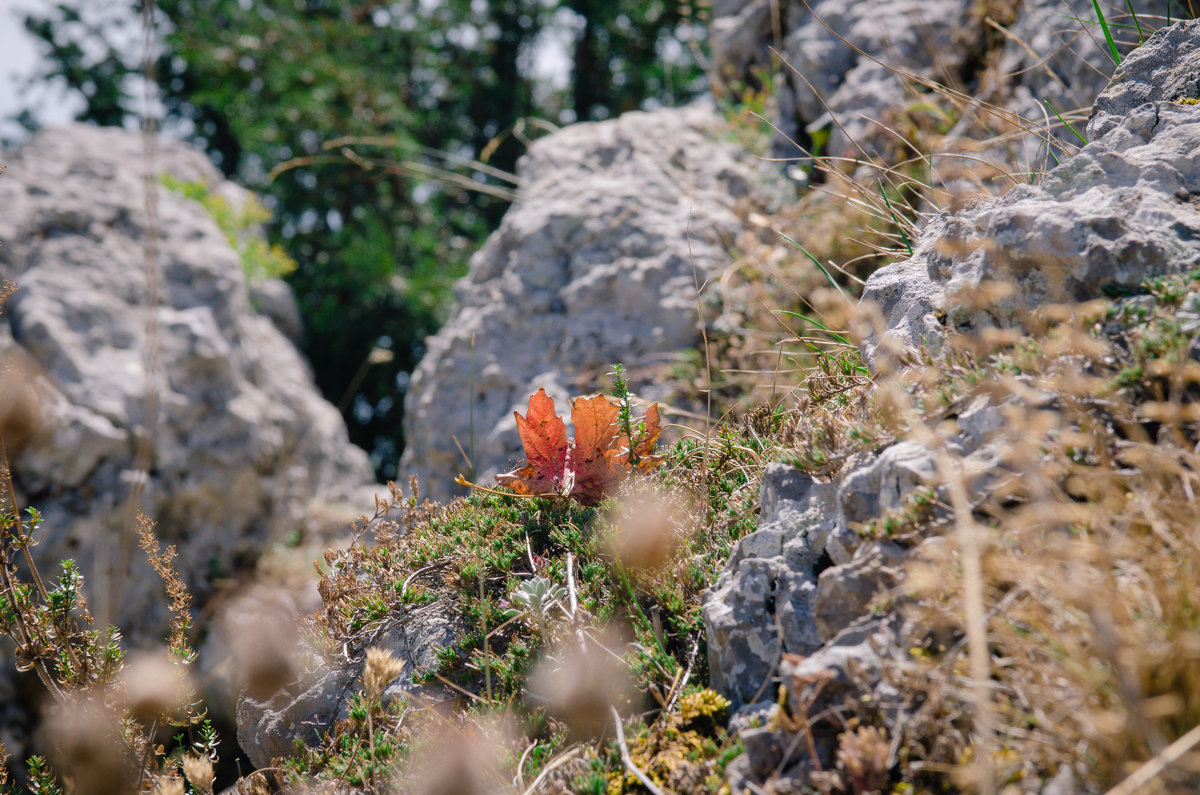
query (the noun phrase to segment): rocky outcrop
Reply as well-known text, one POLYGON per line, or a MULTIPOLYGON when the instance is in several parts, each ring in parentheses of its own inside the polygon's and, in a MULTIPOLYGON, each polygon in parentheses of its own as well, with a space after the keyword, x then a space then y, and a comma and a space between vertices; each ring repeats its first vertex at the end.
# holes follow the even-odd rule
MULTIPOLYGON (((136 553, 126 501, 138 476, 134 453, 140 439, 148 437, 152 449, 142 505, 164 542, 177 545, 184 576, 202 600, 214 579, 228 577, 254 561, 273 534, 302 526, 318 504, 349 497, 372 482, 367 456, 349 444, 342 418, 316 391, 305 361, 272 321, 254 311, 239 258, 202 205, 160 186, 157 193, 160 264, 157 305, 149 317, 143 249, 148 234, 141 179, 144 152, 140 137, 125 130, 78 126, 43 131, 9 159, 7 172, 0 179, 0 275, 18 284, 0 323, 0 350, 21 359, 40 408, 41 431, 16 452, 13 468, 21 501, 43 512, 45 536, 38 551, 42 561, 69 555, 79 560, 96 593, 113 588, 123 556, 133 557, 134 573, 124 589, 119 616, 128 628, 153 626, 162 585, 136 553), (147 391, 155 393, 158 413, 150 422, 145 415, 147 391), (157 360, 157 373, 147 373, 147 361, 157 360)), ((179 179, 205 182, 232 202, 244 201, 246 194, 224 179, 201 152, 180 143, 161 142, 157 167, 179 179)), ((269 288, 284 318, 291 301, 280 283, 269 288)))
MULTIPOLYGON (((920 102, 929 89, 922 81, 934 80, 954 90, 963 90, 1001 110, 991 121, 1002 128, 1009 125, 1005 113, 1015 113, 1067 140, 1072 137, 1041 104, 1048 101, 1061 112, 1090 105, 1113 67, 1090 0, 1025 0, 1021 2, 978 2, 974 0, 886 0, 868 3, 847 3, 836 0, 758 0, 748 3, 715 3, 711 31, 714 75, 721 85, 753 82, 772 70, 768 47, 777 48, 785 62, 776 75, 778 153, 796 157, 792 143, 824 130, 830 136, 824 154, 857 157, 894 138, 883 130, 901 110, 920 102)), ((1146 0, 1131 3, 1143 27, 1150 26, 1162 7, 1146 0)), ((1112 24, 1131 24, 1124 4, 1104 4, 1112 24)), ((1024 143, 1036 149, 1036 135, 1024 143)))
MULTIPOLYGON (((1200 21, 1188 21, 1160 31, 1129 57, 1097 101, 1088 130, 1093 139, 1077 155, 1045 175, 1038 184, 1015 188, 1002 196, 936 217, 921 233, 910 259, 882 268, 869 278, 863 298, 880 306, 889 335, 905 347, 938 346, 946 325, 960 331, 987 325, 1014 326, 1031 310, 1046 303, 1084 301, 1136 285, 1146 277, 1200 267, 1200 110, 1200 84, 1195 77, 1200 54, 1200 21), (1007 297, 983 302, 972 300, 981 285, 994 282, 1006 285, 1007 297)), ((873 357, 878 339, 871 339, 865 349, 873 357)))
MULTIPOLYGON (((933 488, 944 505, 945 465, 963 476, 969 502, 976 503, 1004 474, 1011 402, 983 394, 956 411, 957 432, 939 455, 913 439, 850 460, 830 483, 820 483, 775 464, 764 474, 760 530, 743 539, 705 606, 714 681, 744 708, 732 725, 741 730, 746 753, 729 765, 734 788, 760 784, 770 776, 778 791, 801 791, 812 784, 809 773, 829 768, 840 723, 818 720, 809 734, 817 760, 799 745, 795 726, 755 726, 744 717, 765 707, 746 702, 760 694, 772 699, 776 679, 787 687, 791 715, 828 715, 835 704, 875 704, 885 712, 899 704, 880 671, 887 659, 896 659, 896 641, 903 631, 895 614, 875 619, 863 614, 900 583, 908 559, 944 559, 948 540, 933 535, 914 546, 860 534, 866 521, 898 508, 917 487, 933 488), (783 631, 780 606, 792 580, 804 582, 810 626, 783 631), (735 635, 724 617, 744 602, 757 608, 740 611, 735 635), (801 509, 779 510, 782 483, 801 509), (813 571, 820 554, 837 564, 813 571), (748 684, 735 679, 743 670, 754 675, 748 684)), ((912 259, 881 269, 868 280, 863 301, 879 303, 890 336, 909 347, 935 347, 946 335, 990 325, 1017 325, 1029 311, 1051 301, 1081 301, 1101 296, 1106 286, 1130 289, 1149 276, 1200 268, 1200 91, 1197 79, 1200 21, 1188 21, 1158 32, 1128 59, 1096 103, 1089 129, 1094 140, 1035 186, 1021 186, 1003 196, 935 217, 922 232, 912 259), (1004 300, 967 300, 985 282, 1006 282, 1004 300)), ((1022 381, 1019 412, 1045 409, 1055 398, 1022 381)), ((1181 323, 1195 323, 1192 297, 1184 296, 1181 323)), ((866 344, 867 358, 880 359, 880 338, 866 344)), ((886 713, 880 720, 891 731, 902 718, 886 713)), ((946 519, 944 508, 934 507, 934 522, 946 519)))
MULTIPOLYGON (((904 508, 906 498, 917 489, 937 482, 937 468, 933 453, 919 444, 905 441, 877 453, 864 453, 851 460, 834 481, 819 481, 787 465, 771 464, 762 476, 760 491, 760 520, 756 531, 739 540, 716 585, 705 594, 703 609, 708 640, 711 684, 738 707, 752 708, 757 700, 774 701, 776 689, 769 684, 778 676, 780 662, 787 655, 812 655, 862 616, 874 599, 899 583, 906 549, 888 541, 878 541, 860 531, 864 522, 904 508)), ((976 437, 964 431, 954 443, 971 470, 996 472, 998 464, 991 442, 993 433, 976 437)), ((990 405, 973 407, 976 412, 1000 410, 990 405)), ((985 484, 979 481, 972 490, 981 490, 985 484)))
MULTIPOLYGON (((612 121, 573 125, 534 143, 519 165, 521 195, 487 243, 471 260, 469 273, 456 287, 456 304, 448 323, 427 342, 428 351, 414 373, 405 403, 406 445, 400 471, 419 475, 423 492, 437 498, 451 493, 456 474, 468 471, 467 455, 472 451, 478 481, 506 468, 521 455, 512 411, 524 409, 529 396, 542 387, 562 406, 568 396, 590 389, 617 361, 625 364, 636 382, 649 383, 644 375, 700 343, 696 290, 727 263, 726 247, 743 225, 736 209, 759 193, 770 175, 732 144, 719 141, 719 117, 708 107, 695 105, 683 109, 628 113, 612 121)), ((661 399, 651 388, 642 397, 661 399)))
POLYGON ((704 614, 709 648, 710 684, 740 706, 763 698, 772 699, 775 693, 768 686, 783 652, 808 654, 822 646, 813 617, 813 599, 820 571, 831 564, 825 554, 825 543, 837 520, 824 509, 835 495, 829 484, 820 483, 784 464, 771 464, 763 476, 761 488, 761 516, 757 530, 739 541, 717 584, 705 595, 704 614))
POLYGON ((901 621, 896 615, 859 622, 839 633, 812 655, 784 655, 779 665, 780 679, 787 685, 789 714, 810 720, 807 733, 801 723, 793 726, 761 726, 742 729, 740 733, 745 752, 730 763, 726 773, 732 792, 762 791, 758 784, 770 779, 772 792, 804 792, 813 790, 809 772, 831 767, 839 733, 846 729, 838 715, 847 703, 856 702, 882 706, 885 713, 895 713, 896 691, 880 681, 880 673, 884 666, 896 664, 904 655, 895 642, 902 631, 901 621), (815 750, 818 760, 811 760, 810 749, 815 750))

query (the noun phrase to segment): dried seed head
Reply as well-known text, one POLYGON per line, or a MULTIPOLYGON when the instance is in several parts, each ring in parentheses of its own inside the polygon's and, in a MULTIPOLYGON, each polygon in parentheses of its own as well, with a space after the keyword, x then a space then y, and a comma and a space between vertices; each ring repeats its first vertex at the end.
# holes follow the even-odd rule
POLYGON ((377 701, 382 695, 388 684, 401 674, 404 668, 404 663, 395 657, 391 650, 378 647, 371 647, 366 650, 366 662, 363 675, 363 685, 367 698, 372 701, 377 701))
POLYGON ((116 716, 99 704, 87 702, 66 707, 58 707, 49 712, 40 733, 41 744, 45 746, 53 768, 76 785, 76 791, 100 792, 117 794, 134 792, 134 784, 137 779, 137 767, 125 744, 120 739, 120 726, 116 716))
POLYGON ((588 638, 586 644, 570 643, 559 660, 546 656, 538 663, 530 677, 529 692, 547 705, 548 711, 566 724, 572 736, 578 738, 594 738, 604 733, 611 724, 610 706, 620 708, 630 700, 633 692, 626 667, 618 655, 624 644, 612 634, 600 639, 588 638))
POLYGON ((42 373, 31 358, 19 351, 0 356, 0 437, 9 453, 13 453, 41 431, 45 420, 40 407, 45 401, 39 398, 34 385, 42 373))
POLYGON ((176 714, 185 708, 190 690, 186 668, 168 661, 165 652, 137 654, 131 657, 122 671, 121 680, 123 688, 123 705, 131 715, 145 723, 149 723, 162 716, 176 714))
POLYGON ((627 569, 642 570, 654 570, 660 568, 669 560, 684 538, 686 511, 682 503, 648 489, 636 489, 620 499, 609 520, 612 530, 609 540, 610 553, 627 569))
POLYGON ((863 726, 854 731, 847 731, 840 734, 837 755, 838 765, 844 773, 850 790, 854 792, 880 792, 888 780, 889 770, 889 743, 883 731, 873 726, 863 726))
POLYGON ((419 760, 404 785, 395 790, 421 795, 502 795, 512 791, 498 765, 500 752, 511 744, 511 730, 502 723, 470 724, 462 730, 445 731, 422 740, 427 752, 414 754, 414 760, 419 760))
POLYGON ((189 753, 183 757, 182 762, 183 770, 188 782, 196 789, 203 793, 211 792, 214 776, 214 771, 212 763, 207 757, 189 753))
MULTIPOLYGON (((260 771, 256 771, 238 779, 229 791, 239 795, 269 795, 271 788, 265 774, 260 771)), ((330 791, 313 785, 309 785, 297 790, 303 793, 313 793, 330 791)))
POLYGON ((153 795, 184 795, 186 788, 183 780, 175 776, 156 776, 154 786, 153 795))
POLYGON ((233 601, 224 612, 221 622, 221 637, 228 651, 236 688, 256 700, 265 700, 296 679, 300 668, 297 659, 300 649, 298 635, 298 619, 294 608, 283 597, 265 588, 255 588, 233 601))

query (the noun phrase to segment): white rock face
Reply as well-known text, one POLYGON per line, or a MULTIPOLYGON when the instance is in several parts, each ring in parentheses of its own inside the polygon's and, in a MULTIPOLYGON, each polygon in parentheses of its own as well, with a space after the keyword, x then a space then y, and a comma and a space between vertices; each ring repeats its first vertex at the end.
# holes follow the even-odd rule
POLYGON ((696 289, 729 262, 725 247, 743 226, 735 210, 766 177, 736 146, 718 141, 716 113, 699 105, 683 109, 628 113, 612 121, 573 125, 536 142, 518 166, 523 192, 498 229, 471 261, 469 274, 457 285, 455 309, 444 328, 428 340, 428 351, 413 375, 405 406, 406 447, 400 471, 419 475, 423 493, 440 498, 452 493, 454 476, 469 469, 463 454, 471 448, 473 410, 476 476, 481 483, 522 456, 512 411, 525 411, 529 396, 544 386, 564 414, 567 397, 620 361, 636 376, 639 367, 661 363, 700 343, 696 289))
MULTIPOLYGON (((44 131, 11 157, 0 181, 0 276, 18 283, 0 322, 0 354, 18 354, 34 364, 37 375, 30 377, 41 407, 44 430, 16 454, 13 468, 24 503, 39 508, 47 520, 39 558, 75 556, 96 590, 115 583, 110 570, 130 547, 128 517, 123 511, 135 473, 134 444, 147 427, 144 415, 146 389, 158 389, 159 409, 144 507, 165 542, 178 545, 185 576, 202 600, 213 578, 227 577, 254 561, 267 538, 302 521, 315 503, 344 498, 372 481, 366 454, 350 445, 339 413, 320 397, 297 350, 271 322, 253 311, 239 259, 202 205, 160 187, 158 193, 161 274, 152 340, 148 340, 143 244, 146 233, 141 181, 143 150, 139 134, 80 125, 44 131), (146 377, 146 350, 153 341, 161 348, 158 385, 146 377)), ((159 150, 159 169, 187 181, 203 180, 235 202, 245 198, 238 187, 226 182, 199 150, 165 141, 159 150)), ((122 596, 120 615, 127 627, 146 627, 162 588, 133 546, 134 574, 122 596)))

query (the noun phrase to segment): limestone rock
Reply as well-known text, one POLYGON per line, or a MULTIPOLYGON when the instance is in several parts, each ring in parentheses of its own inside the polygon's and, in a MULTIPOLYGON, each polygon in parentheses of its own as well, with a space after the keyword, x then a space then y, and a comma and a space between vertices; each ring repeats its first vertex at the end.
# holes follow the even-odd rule
POLYGON ((771 688, 766 686, 782 652, 809 653, 821 645, 812 616, 812 600, 823 555, 825 539, 834 526, 834 516, 823 509, 834 497, 831 484, 817 482, 790 466, 772 463, 762 477, 760 522, 756 531, 740 540, 716 585, 705 596, 703 608, 709 644, 710 684, 739 706, 753 702, 757 696, 771 698, 771 688))
MULTIPOLYGON (((787 686, 789 714, 810 718, 811 737, 782 728, 755 727, 739 732, 746 751, 728 765, 727 776, 732 792, 761 791, 768 781, 768 792, 808 792, 817 789, 808 774, 815 770, 832 768, 838 735, 846 728, 838 718, 839 706, 853 700, 865 699, 881 706, 896 703, 896 694, 890 685, 878 681, 881 668, 899 657, 898 641, 902 625, 897 616, 860 621, 842 631, 821 649, 806 657, 791 655, 784 657, 780 666, 781 678, 787 686), (818 755, 819 768, 814 765, 808 753, 810 740, 818 755)), ((884 720, 895 720, 895 706, 883 706, 884 720)))
MULTIPOLYGON (((484 482, 522 457, 512 411, 525 411, 528 397, 543 386, 563 411, 567 397, 591 389, 617 361, 625 364, 635 379, 699 344, 696 288, 727 263, 726 247, 743 225, 736 210, 767 178, 736 146, 718 140, 716 113, 703 105, 681 109, 628 113, 610 121, 572 125, 534 143, 518 166, 522 194, 481 250, 471 259, 469 274, 456 285, 454 310, 445 326, 427 341, 427 352, 413 374, 405 408, 406 447, 400 471, 419 475, 423 494, 440 499, 452 493, 454 476, 468 470, 464 452, 474 450, 477 481, 484 482)), ((660 399, 651 389, 642 397, 660 399)))
POLYGON ((238 744, 257 768, 270 767, 274 758, 286 758, 294 753, 296 738, 311 746, 318 744, 322 732, 330 730, 352 691, 354 676, 352 670, 321 667, 312 676, 306 687, 298 683, 265 701, 259 701, 244 695, 237 703, 238 744))
MULTIPOLYGON (((135 551, 125 503, 135 476, 135 446, 149 430, 144 411, 148 389, 158 394, 145 508, 164 542, 178 545, 184 577, 202 601, 214 579, 228 577, 254 560, 273 533, 301 524, 315 503, 346 498, 372 482, 366 454, 350 445, 340 415, 316 392, 306 362, 272 322, 254 311, 239 258, 202 205, 158 187, 158 247, 162 258, 157 310, 147 318, 143 244, 147 233, 141 181, 143 150, 139 134, 80 125, 44 131, 11 157, 0 181, 0 275, 19 284, 0 321, 2 346, 32 364, 27 384, 36 391, 44 428, 17 455, 12 466, 24 501, 44 513, 46 535, 38 554, 46 562, 69 555, 79 561, 95 595, 112 587, 122 548, 135 551), (146 374, 146 352, 158 347, 158 382, 146 374)), ((161 585, 137 552, 118 616, 127 628, 144 630, 162 617, 161 585)), ((236 202, 246 195, 222 178, 200 150, 163 140, 157 168, 186 181, 203 180, 236 202)), ((286 314, 286 290, 273 302, 286 314)))
MULTIPOLYGON (((951 215, 940 216, 922 232, 911 259, 881 269, 868 280, 863 299, 879 304, 893 343, 911 347, 936 343, 942 323, 961 330, 987 325, 1018 326, 1024 313, 1047 302, 1080 301, 1101 297, 1105 288, 1135 285, 1150 276, 1200 267, 1200 105, 1156 99, 1131 107, 1118 122, 1111 116, 1147 90, 1139 83, 1148 73, 1175 92, 1197 89, 1194 76, 1200 24, 1186 21, 1159 33, 1127 59, 1132 65, 1118 73, 1099 101, 1090 129, 1100 136, 1033 186, 1018 186, 999 198, 979 202, 951 215), (1010 284, 1013 294, 977 309, 966 299, 986 282, 1010 284)), ((863 350, 873 362, 881 339, 873 336, 863 350)))
MULTIPOLYGON (((307 675, 263 701, 244 694, 237 703, 238 743, 257 768, 269 767, 275 757, 286 757, 294 754, 296 738, 313 747, 322 734, 349 715, 348 699, 361 685, 365 656, 358 648, 354 659, 338 658, 318 660, 307 675)), ((392 652, 403 664, 402 670, 383 693, 383 702, 388 705, 393 699, 419 697, 429 704, 448 699, 441 688, 413 684, 412 675, 439 667, 437 651, 459 641, 463 625, 456 612, 437 602, 410 609, 408 615, 377 633, 378 639, 369 644, 392 652)))
POLYGON ((918 487, 931 483, 937 475, 933 455, 922 444, 912 441, 904 441, 890 446, 877 456, 864 456, 843 471, 837 492, 838 520, 827 542, 827 552, 835 564, 848 564, 862 540, 855 529, 858 524, 877 517, 883 513, 901 508, 905 497, 918 487))
MULTIPOLYGON (((770 67, 769 47, 777 48, 786 62, 776 75, 778 154, 793 157, 798 154, 789 140, 801 140, 806 132, 829 131, 825 154, 860 156, 859 145, 869 152, 887 137, 883 130, 891 115, 917 102, 929 89, 909 75, 960 87, 1005 111, 1018 114, 1067 141, 1073 135, 1057 124, 1046 124, 1045 100, 1061 111, 1089 105, 1103 86, 1113 65, 1103 38, 1086 26, 1096 17, 1090 0, 1028 0, 1018 3, 985 5, 967 0, 881 0, 869 3, 846 3, 839 0, 780 0, 776 3, 760 2, 715 4, 710 28, 713 78, 724 87, 756 82, 755 72, 770 67)), ((1162 9, 1149 0, 1132 3, 1144 26, 1162 9)), ((1036 135, 1019 145, 1037 150, 1036 135)))
POLYGON ((1200 20, 1188 20, 1160 30, 1122 61, 1107 87, 1095 101, 1087 127, 1088 139, 1094 141, 1108 133, 1136 108, 1150 102, 1177 102, 1181 100, 1200 100, 1200 20))
POLYGON ((904 570, 903 566, 907 550, 893 543, 885 542, 861 545, 850 562, 827 569, 821 573, 813 602, 813 618, 822 641, 827 641, 865 614, 877 595, 896 586, 903 578, 904 570))
MULTIPOLYGON (((788 685, 790 705, 794 714, 820 715, 827 707, 843 702, 848 694, 870 692, 878 678, 879 670, 884 661, 894 657, 902 623, 897 615, 859 621, 841 631, 817 652, 802 658, 790 657, 781 662, 781 676, 788 685), (819 696, 814 700, 807 699, 812 687, 809 683, 822 679, 827 674, 832 674, 824 685, 819 688, 819 696)), ((826 718, 827 722, 836 724, 836 720, 826 718)))

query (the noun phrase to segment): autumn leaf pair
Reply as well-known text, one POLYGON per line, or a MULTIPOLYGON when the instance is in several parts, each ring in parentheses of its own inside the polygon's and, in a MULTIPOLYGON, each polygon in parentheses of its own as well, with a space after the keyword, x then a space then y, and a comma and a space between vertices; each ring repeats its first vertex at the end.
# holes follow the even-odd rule
POLYGON ((594 505, 607 495, 634 469, 645 471, 658 465, 663 457, 653 455, 653 449, 661 430, 657 404, 649 406, 632 440, 618 421, 621 409, 602 395, 589 398, 578 398, 571 404, 571 417, 576 430, 574 442, 568 441, 564 420, 556 414, 554 401, 540 388, 530 399, 526 416, 514 412, 527 463, 524 467, 497 476, 498 483, 520 494, 572 496, 584 505, 594 505))

